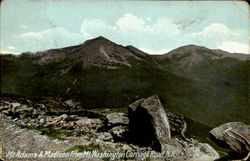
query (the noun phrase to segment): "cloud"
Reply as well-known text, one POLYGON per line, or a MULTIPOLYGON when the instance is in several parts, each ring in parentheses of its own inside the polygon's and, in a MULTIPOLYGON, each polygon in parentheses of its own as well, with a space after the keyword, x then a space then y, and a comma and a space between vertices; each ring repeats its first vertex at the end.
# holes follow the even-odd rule
POLYGON ((84 20, 81 26, 81 32, 86 34, 87 33, 91 35, 92 34, 96 35, 96 33, 103 33, 104 35, 111 32, 113 33, 120 34, 126 33, 126 34, 130 33, 134 35, 142 35, 146 36, 145 33, 153 35, 159 34, 172 35, 178 34, 181 32, 178 28, 178 25, 174 24, 173 20, 169 18, 165 17, 158 18, 155 23, 154 23, 150 25, 146 25, 145 21, 142 19, 137 17, 130 13, 126 13, 121 17, 117 20, 115 25, 110 25, 108 24, 104 21, 100 19, 90 19, 84 20), (137 33, 131 33, 131 31, 135 31, 137 33))
POLYGON ((151 17, 147 17, 146 19, 147 21, 151 21, 151 17))
POLYGON ((15 48, 13 45, 9 45, 8 47, 7 45, 7 49, 12 50, 16 49, 15 48))
POLYGON ((61 36, 67 38, 65 37, 70 38, 68 37, 77 38, 75 37, 79 38, 82 36, 76 33, 69 32, 69 31, 63 28, 59 27, 55 27, 53 28, 49 28, 45 30, 38 32, 28 32, 21 34, 22 37, 35 38, 39 38, 50 37, 55 36, 53 37, 61 36))
POLYGON ((171 45, 172 41, 167 40, 174 39, 178 35, 180 35, 181 31, 178 27, 173 21, 174 20, 167 17, 161 17, 155 20, 153 23, 147 24, 147 20, 138 17, 130 13, 127 13, 122 16, 118 18, 114 25, 107 24, 106 22, 100 19, 90 19, 84 20, 81 26, 81 33, 89 35, 92 37, 100 36, 104 36, 118 43, 125 45, 133 45, 139 48, 145 48, 157 50, 159 47, 159 45, 171 45))
POLYGON ((3 54, 16 54, 14 55, 18 54, 20 54, 9 50, 0 50, 0 53, 3 54))
POLYGON ((52 27, 54 28, 49 28, 42 31, 36 32, 29 32, 23 33, 20 35, 20 39, 25 42, 24 44, 26 45, 25 48, 28 52, 29 51, 46 50, 47 49, 63 47, 74 45, 81 43, 86 40, 90 38, 89 35, 88 35, 81 33, 76 33, 70 32, 67 30, 63 28, 59 27, 52 27))
POLYGON ((229 29, 226 25, 217 23, 213 23, 203 28, 203 30, 199 32, 195 32, 187 34, 186 37, 187 37, 195 39, 202 39, 206 38, 204 39, 213 38, 221 38, 236 36, 237 34, 233 31, 229 29))
MULTIPOLYGON (((244 42, 248 42, 248 39, 246 35, 249 35, 249 32, 242 30, 231 29, 227 26, 223 24, 217 23, 213 23, 209 25, 204 27, 201 31, 184 34, 182 39, 185 43, 194 44, 208 47, 209 48, 215 48, 219 46, 221 46, 222 43, 229 42, 237 42, 235 43, 244 42)), ((226 50, 225 46, 224 47, 226 50)))
POLYGON ((107 24, 105 21, 98 19, 92 19, 84 20, 81 26, 81 32, 86 35, 90 35, 90 37, 94 37, 102 35, 118 43, 125 45, 133 45, 141 49, 146 52, 153 54, 161 54, 166 53, 170 50, 175 46, 180 46, 188 44, 194 44, 208 47, 209 48, 214 48, 218 47, 222 48, 227 51, 232 52, 236 52, 236 51, 245 53, 249 51, 248 50, 245 44, 241 44, 238 42, 245 42, 249 40, 245 36, 250 34, 243 30, 235 30, 231 29, 224 24, 218 23, 212 23, 207 26, 203 27, 200 31, 194 31, 190 33, 183 32, 187 26, 200 22, 200 19, 196 20, 192 20, 188 21, 183 24, 174 22, 174 20, 165 16, 166 17, 160 17, 153 21, 149 24, 148 21, 138 17, 130 13, 126 13, 118 19, 114 25, 107 24), (228 42, 235 42, 231 44, 231 48, 227 46, 228 42))
POLYGON ((166 49, 156 50, 152 50, 144 48, 138 48, 141 50, 149 54, 156 55, 166 54, 167 53, 173 49, 166 49))
POLYGON ((6 48, 2 48, 0 51, 0 53, 5 54, 11 54, 9 53, 13 54, 17 54, 19 53, 15 50, 16 48, 16 47, 12 45, 8 45, 6 48))
POLYGON ((144 27, 143 25, 145 24, 144 20, 137 17, 131 14, 132 13, 128 13, 126 14, 122 17, 117 20, 116 25, 120 28, 118 29, 125 30, 135 30, 140 29, 144 27))
POLYGON ((81 25, 81 30, 82 34, 83 34, 88 37, 90 38, 94 38, 93 37, 101 35, 102 33, 111 34, 115 29, 116 31, 116 27, 110 26, 104 21, 99 19, 86 19, 86 21, 85 19, 81 25))
POLYGON ((197 34, 205 36, 213 35, 215 34, 224 35, 231 34, 230 31, 230 30, 226 25, 217 23, 214 23, 210 24, 211 25, 205 27, 201 32, 197 33, 197 34))
POLYGON ((27 32, 20 35, 23 37, 25 37, 30 38, 28 37, 33 38, 41 38, 44 32, 44 31, 40 32, 27 32))
MULTIPOLYGON (((248 31, 232 29, 224 24, 218 23, 212 23, 198 30, 194 24, 198 24, 201 20, 192 19, 184 21, 177 22, 173 19, 165 16, 154 19, 147 17, 144 19, 130 13, 126 13, 120 17, 112 24, 100 19, 85 19, 81 24, 79 33, 72 32, 62 27, 54 27, 36 32, 31 31, 20 34, 20 36, 13 40, 23 43, 12 43, 17 49, 24 49, 27 51, 35 51, 70 46, 82 43, 86 40, 99 36, 103 36, 119 44, 126 45, 132 45, 146 52, 153 54, 161 54, 166 53, 174 47, 177 47, 189 44, 194 44, 211 48, 218 48, 232 52, 242 52, 244 53, 249 52, 247 45, 239 42, 249 42, 249 33, 248 31), (192 28, 188 26, 193 25, 192 28)), ((6 47, 4 49, 12 50, 6 47)))
POLYGON ((240 43, 236 42, 228 41, 224 41, 226 42, 222 42, 217 48, 221 49, 222 50, 228 51, 234 53, 241 53, 250 54, 250 48, 249 44, 240 43))
MULTIPOLYGON (((16 48, 19 49, 21 48, 32 52, 54 48, 59 48, 79 44, 89 39, 99 36, 103 36, 119 44, 126 45, 133 45, 139 48, 143 48, 152 53, 159 54, 168 51, 167 49, 174 43, 177 36, 181 34, 181 30, 179 29, 178 25, 174 23, 173 19, 166 17, 160 17, 152 21, 150 17, 144 19, 130 13, 126 13, 120 17, 112 24, 110 24, 105 21, 101 19, 85 19, 82 23, 80 27, 80 33, 72 32, 64 28, 60 27, 53 27, 42 30, 37 32, 32 31, 21 33, 15 40, 23 43, 15 43, 16 48), (162 48, 159 51, 159 46, 162 48), (19 46, 22 44, 22 47, 19 46)), ((18 27, 23 28, 29 27, 23 24, 22 24, 18 27)))

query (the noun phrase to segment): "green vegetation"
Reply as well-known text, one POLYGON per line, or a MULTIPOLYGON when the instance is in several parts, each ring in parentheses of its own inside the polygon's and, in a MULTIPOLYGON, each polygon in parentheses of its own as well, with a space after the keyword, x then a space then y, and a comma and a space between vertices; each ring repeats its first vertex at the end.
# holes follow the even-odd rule
POLYGON ((228 148, 223 148, 218 145, 212 140, 211 139, 209 135, 209 131, 212 130, 212 129, 204 125, 199 123, 196 121, 190 120, 192 119, 185 118, 186 121, 188 126, 187 129, 186 134, 185 134, 187 137, 196 139, 200 142, 203 143, 207 143, 213 147, 219 154, 221 158, 228 157, 228 153, 232 151, 228 148))
MULTIPOLYGON (((188 53, 176 53, 170 58, 166 58, 162 60, 158 60, 157 64, 149 56, 146 61, 130 60, 131 67, 109 63, 105 64, 112 68, 103 67, 98 64, 94 66, 83 68, 83 63, 80 61, 70 61, 64 57, 57 62, 53 62, 48 64, 40 64, 36 63, 36 57, 28 54, 23 54, 20 56, 4 55, 0 55, 1 67, 1 96, 21 96, 31 98, 36 98, 47 97, 47 99, 53 105, 49 112, 59 113, 74 112, 68 109, 61 104, 53 103, 53 98, 60 98, 61 100, 74 99, 81 102, 82 109, 94 109, 111 108, 115 111, 120 112, 127 112, 127 106, 131 103, 141 98, 145 98, 154 94, 158 95, 165 109, 185 116, 188 125, 186 135, 196 139, 201 142, 205 142, 211 145, 219 153, 222 158, 228 157, 230 150, 218 146, 210 139, 209 134, 211 128, 230 121, 240 121, 250 125, 250 120, 249 116, 250 110, 249 106, 250 64, 249 60, 242 61, 232 58, 212 59, 207 55, 212 53, 203 54, 199 63, 190 64, 186 62, 192 54, 188 53)), ((94 134, 88 133, 74 133, 69 130, 58 130, 51 127, 43 128, 28 127, 52 138, 62 140, 69 136, 74 136, 87 135, 91 137, 94 134)), ((79 151, 103 150, 98 146, 94 145, 85 146, 77 145, 65 151, 79 151)))
POLYGON ((117 69, 109 69, 97 66, 84 68, 82 62, 70 61, 64 58, 59 61, 41 65, 34 62, 35 58, 25 55, 17 57, 6 55, 1 55, 1 95, 12 95, 23 96, 31 98, 47 97, 61 98, 65 100, 74 98, 76 101, 80 101, 83 108, 87 109, 96 108, 112 108, 120 110, 138 99, 148 97, 154 94, 158 95, 162 103, 166 109, 183 115, 211 127, 217 126, 223 123, 231 121, 240 121, 249 124, 250 120, 248 116, 249 110, 249 61, 239 61, 235 59, 229 58, 217 60, 211 60, 205 57, 204 62, 199 64, 197 68, 193 68, 187 72, 180 70, 183 73, 175 73, 174 70, 179 70, 178 61, 186 57, 188 54, 184 56, 178 55, 171 60, 160 61, 158 66, 153 62, 130 60, 131 67, 116 64, 117 69))
POLYGON ((46 135, 51 138, 61 140, 65 140, 66 137, 73 136, 81 136, 86 134, 83 132, 75 132, 70 130, 64 129, 57 129, 54 127, 46 127, 48 128, 40 127, 30 127, 32 126, 26 128, 30 130, 35 130, 39 132, 42 135, 46 135))
POLYGON ((116 112, 127 113, 128 111, 127 112, 127 107, 123 107, 119 108, 116 108, 115 110, 116 112))
MULTIPOLYGON (((250 123, 250 119, 247 115, 250 111, 249 100, 250 72, 250 61, 248 60, 241 61, 234 58, 213 59, 202 52, 198 54, 203 58, 198 62, 190 64, 190 60, 195 58, 184 59, 175 57, 171 58, 166 58, 159 61, 159 68, 166 72, 170 72, 185 78, 192 80, 190 84, 194 91, 190 92, 194 97, 193 99, 186 95, 190 93, 184 93, 182 98, 177 103, 175 102, 170 103, 171 106, 176 106, 177 112, 181 113, 188 117, 200 122, 211 127, 214 127, 229 121, 240 121, 248 124, 250 123), (182 65, 186 63, 190 65, 189 66, 182 65), (186 99, 191 99, 191 101, 186 99)), ((187 54, 182 54, 186 58, 187 54)), ((209 53, 210 56, 215 53, 209 53)))

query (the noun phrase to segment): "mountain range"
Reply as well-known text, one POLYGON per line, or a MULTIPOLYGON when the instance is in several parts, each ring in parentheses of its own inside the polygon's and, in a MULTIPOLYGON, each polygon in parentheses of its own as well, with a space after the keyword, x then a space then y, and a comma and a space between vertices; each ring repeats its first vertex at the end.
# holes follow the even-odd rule
POLYGON ((81 103, 82 108, 116 108, 125 107, 132 102, 143 97, 148 97, 156 93, 160 98, 166 110, 182 114, 187 117, 210 127, 217 126, 225 122, 234 121, 239 121, 250 124, 250 119, 248 116, 250 112, 249 85, 250 76, 249 72, 250 66, 250 59, 249 55, 237 53, 230 53, 220 50, 213 50, 203 47, 193 45, 189 45, 178 48, 162 55, 151 55, 140 50, 132 46, 125 46, 119 45, 103 37, 97 37, 78 45, 64 48, 35 52, 25 52, 18 56, 10 54, 1 54, 1 96, 20 96, 29 98, 29 99, 41 97, 54 97, 63 100, 73 99, 75 101, 81 103))

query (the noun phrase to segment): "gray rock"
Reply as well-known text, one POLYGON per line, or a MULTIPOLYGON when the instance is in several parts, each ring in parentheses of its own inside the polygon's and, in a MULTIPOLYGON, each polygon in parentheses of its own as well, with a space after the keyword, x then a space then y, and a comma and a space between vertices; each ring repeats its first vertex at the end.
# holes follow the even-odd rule
POLYGON ((19 117, 23 120, 29 118, 27 119, 31 119, 32 114, 30 113, 24 113, 26 112, 19 114, 19 117))
POLYGON ((70 99, 63 102, 68 106, 75 107, 75 102, 74 104, 73 100, 70 99))
POLYGON ((72 122, 69 122, 68 127, 74 127, 75 126, 75 122, 74 121, 70 121, 72 122))
POLYGON ((28 108, 28 106, 26 105, 19 105, 21 106, 17 106, 19 107, 15 109, 13 108, 12 107, 12 112, 17 114, 21 115, 29 113, 29 115, 30 117, 33 112, 33 109, 32 108, 28 108))
MULTIPOLYGON (((208 144, 188 141, 184 140, 180 140, 177 138, 171 138, 170 128, 169 121, 167 115, 162 106, 158 97, 157 96, 153 96, 146 99, 141 99, 131 104, 128 109, 129 115, 129 138, 132 138, 132 142, 138 145, 143 146, 149 146, 153 149, 157 151, 166 152, 170 153, 174 155, 174 159, 170 158, 172 160, 214 160, 219 158, 219 154, 210 146, 208 144)), ((172 115, 172 125, 176 126, 183 125, 179 131, 180 135, 184 135, 185 129, 182 118, 176 115, 172 115)))
POLYGON ((11 110, 5 110, 0 113, 3 113, 5 115, 9 115, 10 111, 11 110))
POLYGON ((210 134, 215 137, 215 139, 219 140, 228 144, 230 148, 239 153, 248 153, 250 150, 250 126, 245 124, 241 122, 228 122, 230 123, 226 123, 215 128, 210 131, 210 134))
POLYGON ((107 122, 107 123, 109 126, 120 125, 128 125, 129 121, 128 117, 124 115, 126 114, 122 113, 112 112, 114 113, 111 113, 106 116, 107 122))
POLYGON ((122 151, 132 151, 133 150, 129 145, 125 144, 122 146, 122 151))
POLYGON ((108 131, 112 134, 112 135, 115 141, 125 141, 126 139, 126 135, 128 132, 128 128, 125 126, 116 126, 118 127, 114 127, 108 131))
POLYGON ((69 116, 65 114, 64 114, 62 115, 61 115, 55 118, 57 120, 63 120, 67 118, 69 116))
POLYGON ((98 139, 104 141, 113 141, 113 138, 111 134, 107 132, 103 132, 105 133, 101 133, 98 135, 98 139))
MULTIPOLYGON (((184 153, 183 152, 182 157, 187 159, 187 158, 194 161, 208 161, 215 160, 219 158, 220 158, 219 154, 209 145, 205 143, 200 143, 197 141, 196 140, 192 142, 188 142, 183 140, 180 140, 176 138, 176 139, 180 144, 181 142, 182 147, 181 149, 183 149, 184 153)), ((179 149, 181 148, 177 148, 179 149)))
POLYGON ((82 129, 82 128, 86 131, 92 130, 96 130, 103 126, 103 124, 101 120, 96 118, 97 119, 82 118, 78 120, 74 123, 78 126, 79 126, 80 129, 82 129))
POLYGON ((129 119, 129 128, 132 141, 140 145, 147 146, 155 147, 154 149, 158 150, 159 151, 163 151, 168 150, 166 146, 171 138, 169 121, 168 120, 167 116, 159 99, 158 96, 154 95, 146 99, 141 99, 129 105, 128 109, 129 119))
POLYGON ((21 105, 20 103, 11 103, 10 106, 14 108, 15 108, 21 105))
POLYGON ((39 121, 40 124, 44 124, 45 122, 45 118, 41 118, 39 121))
POLYGON ((35 108, 32 113, 32 118, 37 118, 39 115, 39 113, 35 108))
POLYGON ((41 104, 37 104, 38 107, 43 110, 46 110, 47 108, 45 105, 41 104))

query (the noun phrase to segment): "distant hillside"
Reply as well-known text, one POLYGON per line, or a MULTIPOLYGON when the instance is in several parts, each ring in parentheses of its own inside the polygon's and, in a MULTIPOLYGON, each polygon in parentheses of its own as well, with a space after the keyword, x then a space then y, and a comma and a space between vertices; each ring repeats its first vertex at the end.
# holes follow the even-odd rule
POLYGON ((162 56, 153 56, 141 51, 133 46, 121 46, 103 37, 99 37, 87 41, 80 45, 59 49, 53 49, 41 52, 33 53, 24 53, 19 56, 7 55, 1 55, 1 95, 10 95, 25 96, 30 98, 46 96, 61 98, 62 100, 73 99, 81 102, 83 108, 89 108, 106 107, 111 108, 124 107, 136 100, 142 97, 147 97, 153 94, 158 94, 166 109, 183 114, 190 118, 212 127, 228 121, 241 121, 249 124, 250 122, 248 115, 250 109, 249 98, 249 57, 241 54, 233 54, 217 50, 211 50, 203 47, 193 46, 185 46, 174 50, 162 56))
MULTIPOLYGON (((169 53, 159 56, 155 56, 155 57, 159 64, 159 68, 164 71, 170 72, 180 76, 194 80, 204 85, 202 87, 197 83, 191 85, 197 90, 199 94, 196 99, 200 101, 194 102, 206 111, 210 113, 210 110, 214 110, 214 118, 223 117, 227 114, 227 118, 223 118, 226 120, 230 120, 229 116, 233 120, 238 117, 239 117, 239 113, 250 112, 250 100, 249 94, 250 86, 249 82, 250 72, 250 56, 245 54, 234 54, 219 50, 211 50, 207 48, 193 45, 187 45, 189 46, 184 46, 171 51, 169 53)), ((190 111, 189 109, 194 109, 191 107, 186 111, 190 111)), ((197 117, 196 115, 191 117, 197 117)), ((191 105, 186 105, 187 107, 191 105)), ((246 120, 249 122, 249 119, 246 120)), ((192 113, 189 115, 193 115, 192 113)))

